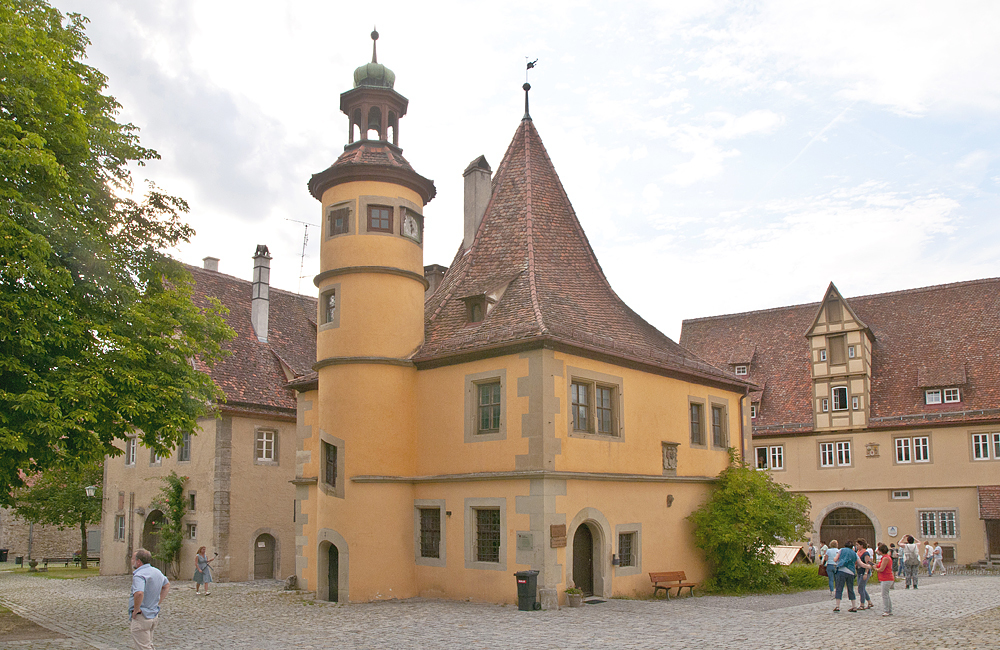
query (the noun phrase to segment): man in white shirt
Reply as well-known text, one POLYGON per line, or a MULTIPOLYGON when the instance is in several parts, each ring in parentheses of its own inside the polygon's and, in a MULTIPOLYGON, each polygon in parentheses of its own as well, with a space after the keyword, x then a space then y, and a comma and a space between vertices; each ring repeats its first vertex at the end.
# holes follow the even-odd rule
POLYGON ((924 556, 925 566, 928 571, 928 577, 931 577, 933 574, 933 561, 934 547, 926 540, 924 548, 924 556))
POLYGON ((943 549, 938 542, 935 542, 933 549, 932 557, 933 569, 939 569, 942 575, 946 575, 943 563, 943 549))

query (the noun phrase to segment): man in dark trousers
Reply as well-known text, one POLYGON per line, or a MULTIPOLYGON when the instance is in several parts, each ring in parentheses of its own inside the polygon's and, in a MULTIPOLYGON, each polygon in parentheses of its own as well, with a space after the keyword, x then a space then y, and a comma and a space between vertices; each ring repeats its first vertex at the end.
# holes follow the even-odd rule
POLYGON ((153 631, 157 624, 160 607, 169 590, 170 584, 167 578, 156 568, 150 565, 151 555, 148 550, 139 548, 132 557, 133 571, 131 594, 129 599, 130 633, 135 646, 140 650, 154 650, 152 641, 153 631))

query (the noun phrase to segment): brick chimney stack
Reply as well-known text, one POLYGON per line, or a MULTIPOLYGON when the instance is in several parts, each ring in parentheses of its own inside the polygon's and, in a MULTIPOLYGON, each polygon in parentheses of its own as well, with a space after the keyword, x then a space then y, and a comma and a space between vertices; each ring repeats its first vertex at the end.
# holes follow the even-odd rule
POLYGON ((471 246, 483 217, 491 196, 491 176, 492 170, 484 156, 480 156, 471 162, 463 173, 464 181, 464 233, 463 248, 467 249, 471 246))

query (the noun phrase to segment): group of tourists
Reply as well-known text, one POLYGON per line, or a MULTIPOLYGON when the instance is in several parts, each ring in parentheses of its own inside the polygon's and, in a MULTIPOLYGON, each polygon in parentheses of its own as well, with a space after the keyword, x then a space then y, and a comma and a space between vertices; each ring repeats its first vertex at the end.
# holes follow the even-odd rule
POLYGON ((943 563, 943 551, 939 544, 922 543, 910 535, 906 535, 896 544, 879 543, 873 551, 864 538, 846 542, 842 548, 836 539, 823 544, 818 552, 810 542, 808 553, 810 560, 818 563, 820 575, 828 576, 830 593, 835 602, 834 612, 839 612, 845 586, 851 605, 849 612, 863 611, 874 607, 867 590, 869 581, 874 573, 880 583, 883 606, 882 616, 892 616, 892 605, 889 591, 895 588, 895 577, 900 574, 904 577, 906 589, 918 587, 918 572, 923 566, 931 577, 938 568, 941 574, 946 575, 943 563), (855 598, 855 579, 857 583, 859 606, 855 598))

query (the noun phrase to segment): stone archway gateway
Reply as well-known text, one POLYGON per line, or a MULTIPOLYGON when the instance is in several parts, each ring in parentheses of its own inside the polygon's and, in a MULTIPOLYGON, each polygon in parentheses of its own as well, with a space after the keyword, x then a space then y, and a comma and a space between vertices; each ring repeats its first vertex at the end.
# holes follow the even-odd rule
POLYGON ((859 510, 849 507, 840 507, 827 514, 820 528, 820 539, 827 543, 831 540, 837 540, 842 547, 846 542, 862 538, 871 546, 876 542, 875 527, 867 515, 859 510))
POLYGON ((160 543, 161 531, 165 518, 162 512, 158 510, 152 510, 146 518, 143 529, 142 540, 142 547, 149 551, 154 556, 150 564, 158 569, 162 572, 166 573, 167 569, 167 564, 161 560, 155 557, 156 552, 160 543))

